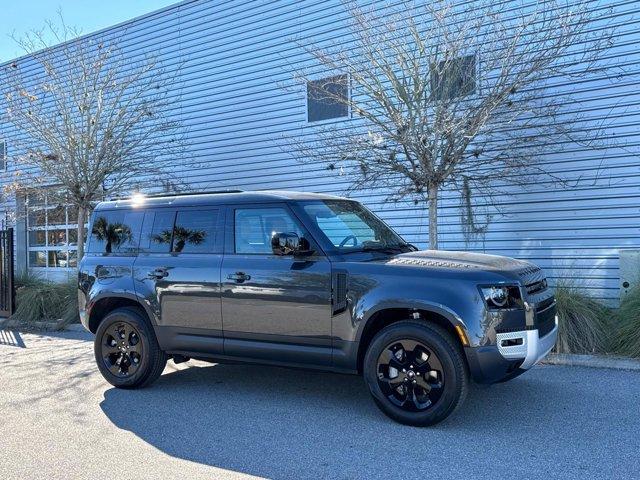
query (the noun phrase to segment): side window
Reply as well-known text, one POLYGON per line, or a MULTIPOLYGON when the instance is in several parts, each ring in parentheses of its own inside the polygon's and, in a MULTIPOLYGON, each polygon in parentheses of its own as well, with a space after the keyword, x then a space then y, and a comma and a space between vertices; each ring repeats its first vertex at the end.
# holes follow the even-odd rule
POLYGON ((175 210, 160 210, 156 211, 146 211, 141 237, 140 251, 147 253, 170 253, 171 247, 172 237, 176 212, 175 210))
POLYGON ((340 246, 341 242, 347 238, 353 236, 357 236, 359 244, 365 241, 376 241, 375 233, 372 228, 357 215, 352 213, 347 213, 328 217, 317 217, 316 222, 319 227, 336 247, 340 246))
POLYGON ((216 251, 216 229, 218 217, 218 210, 187 210, 185 211, 178 211, 173 232, 172 252, 176 253, 221 253, 216 251))
POLYGON ((274 233, 295 233, 302 237, 304 233, 296 221, 292 218, 288 211, 283 208, 278 207, 276 208, 256 208, 236 209, 235 214, 235 225, 234 229, 235 239, 235 252, 242 254, 272 254, 271 238, 274 233))
POLYGON ((88 253, 108 254, 133 254, 137 253, 144 213, 137 211, 98 211, 95 215, 91 230, 91 234, 88 249, 88 253))

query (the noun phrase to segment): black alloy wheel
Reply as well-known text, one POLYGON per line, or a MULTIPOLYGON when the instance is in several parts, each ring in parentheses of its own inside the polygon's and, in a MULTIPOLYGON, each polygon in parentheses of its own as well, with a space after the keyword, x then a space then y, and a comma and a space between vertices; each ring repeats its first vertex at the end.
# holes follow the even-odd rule
POLYGON ((391 402, 404 410, 412 412, 423 411, 433 406, 442 396, 445 379, 442 364, 434 351, 419 341, 408 339, 396 340, 387 345, 379 356, 377 366, 378 383, 382 391, 391 402))
POLYGON ((118 388, 135 388, 147 386, 157 379, 165 368, 168 356, 160 348, 153 328, 143 308, 131 307, 119 308, 107 314, 97 328, 94 346, 95 359, 100 372, 107 381, 118 388))
POLYGON ((141 364, 144 352, 140 335, 134 326, 126 322, 119 322, 114 324, 107 330, 103 333, 101 345, 102 351, 102 358, 107 369, 114 375, 118 377, 129 377, 135 374, 141 364))
POLYGON ((467 393, 469 381, 469 374, 462 349, 457 339, 446 330, 433 322, 418 320, 401 320, 384 328, 376 334, 369 344, 363 360, 363 375, 375 403, 381 411, 394 420, 404 424, 415 426, 424 426, 433 425, 445 419, 461 405, 467 393))

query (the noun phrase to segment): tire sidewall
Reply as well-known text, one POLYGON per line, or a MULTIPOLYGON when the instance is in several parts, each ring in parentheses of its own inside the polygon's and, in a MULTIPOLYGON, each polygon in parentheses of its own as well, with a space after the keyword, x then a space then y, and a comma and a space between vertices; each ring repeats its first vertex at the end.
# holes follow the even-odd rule
POLYGON ((152 367, 151 363, 152 343, 150 328, 144 318, 133 309, 118 309, 108 314, 100 324, 96 332, 94 343, 94 352, 97 365, 101 373, 108 382, 117 387, 135 386, 141 384, 149 374, 152 367), (115 375, 108 369, 103 360, 102 355, 102 339, 105 332, 115 324, 122 322, 130 323, 138 332, 142 343, 142 356, 140 365, 135 374, 129 377, 119 377, 115 375))
POLYGON ((395 420, 408 425, 423 426, 434 424, 446 418, 457 406, 462 395, 464 378, 460 378, 460 373, 456 367, 454 356, 459 353, 454 351, 451 345, 436 331, 426 326, 411 324, 396 324, 384 329, 373 339, 366 353, 363 366, 364 377, 375 402, 385 413, 395 420), (378 383, 377 372, 377 360, 383 349, 391 343, 403 339, 408 339, 421 342, 433 351, 437 356, 442 364, 444 377, 444 391, 434 406, 423 412, 409 412, 393 404, 383 393, 378 383))

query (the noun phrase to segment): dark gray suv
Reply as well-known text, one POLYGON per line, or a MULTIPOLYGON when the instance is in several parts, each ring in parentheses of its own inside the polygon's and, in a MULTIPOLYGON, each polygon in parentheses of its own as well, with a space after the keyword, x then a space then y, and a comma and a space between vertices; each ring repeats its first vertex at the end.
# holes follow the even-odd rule
POLYGON ((541 270, 532 264, 504 257, 459 252, 419 251, 356 201, 326 195, 275 191, 271 192, 231 192, 136 198, 100 203, 93 213, 87 250, 79 269, 80 311, 83 325, 95 335, 95 354, 98 367, 108 382, 120 388, 144 387, 159 377, 169 358, 178 363, 192 358, 217 362, 240 362, 301 367, 362 374, 379 409, 397 421, 413 425, 431 425, 449 416, 464 399, 470 379, 484 384, 504 381, 521 374, 547 354, 555 343, 557 332, 554 297, 541 270))

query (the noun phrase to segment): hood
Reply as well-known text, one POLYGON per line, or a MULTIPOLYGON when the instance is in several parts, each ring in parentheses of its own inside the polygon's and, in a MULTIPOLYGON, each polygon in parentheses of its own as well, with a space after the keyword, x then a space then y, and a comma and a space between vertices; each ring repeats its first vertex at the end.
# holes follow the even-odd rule
POLYGON ((477 269, 504 272, 511 272, 515 273, 520 277, 527 277, 539 275, 541 271, 539 267, 528 262, 507 257, 476 253, 452 251, 428 250, 398 254, 388 261, 387 264, 395 265, 419 266, 450 269, 477 269))

